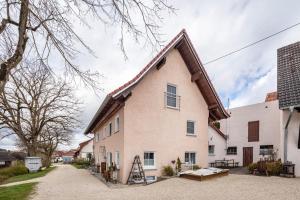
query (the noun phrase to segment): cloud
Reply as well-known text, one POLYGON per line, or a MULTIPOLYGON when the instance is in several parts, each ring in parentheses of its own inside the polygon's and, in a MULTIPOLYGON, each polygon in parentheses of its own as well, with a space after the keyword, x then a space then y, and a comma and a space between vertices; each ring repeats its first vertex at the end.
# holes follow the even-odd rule
MULTIPOLYGON (((167 42, 175 36, 182 28, 186 29, 203 63, 232 51, 300 21, 299 13, 300 1, 296 0, 280 1, 281 0, 267 1, 256 0, 250 1, 246 0, 220 1, 194 0, 186 1, 175 0, 171 2, 178 9, 175 15, 164 14, 163 18, 165 22, 162 28, 163 39, 167 42)), ((78 86, 77 95, 84 103, 84 109, 82 115, 83 129, 76 131, 72 146, 64 148, 72 148, 82 141, 88 139, 82 134, 84 129, 92 118, 107 93, 129 80, 144 67, 155 54, 150 47, 139 44, 130 38, 126 39, 128 60, 125 60, 118 45, 118 28, 106 26, 95 20, 91 20, 91 29, 76 23, 75 29, 82 38, 95 52, 96 58, 86 53, 78 54, 75 61, 84 68, 94 71, 99 71, 104 77, 99 80, 104 91, 97 94, 81 85, 78 86)), ((276 90, 276 50, 280 47, 300 40, 300 26, 295 28, 231 56, 204 66, 208 73, 222 101, 226 106, 227 98, 231 98, 231 107, 255 103, 263 101, 267 92, 276 90)))

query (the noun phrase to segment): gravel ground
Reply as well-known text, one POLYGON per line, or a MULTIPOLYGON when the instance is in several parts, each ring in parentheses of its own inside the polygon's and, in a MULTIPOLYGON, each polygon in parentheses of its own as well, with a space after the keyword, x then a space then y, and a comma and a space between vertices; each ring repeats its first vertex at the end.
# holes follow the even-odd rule
POLYGON ((266 199, 275 200, 300 200, 300 178, 291 179, 276 177, 265 177, 242 175, 231 175, 224 177, 202 182, 195 181, 178 178, 174 178, 170 179, 146 186, 134 186, 118 189, 113 189, 109 188, 85 170, 80 170, 68 165, 61 165, 54 171, 42 179, 38 185, 36 192, 32 197, 35 200, 79 200, 87 199, 91 200, 98 199, 103 199, 108 200, 113 199, 127 199, 131 200, 140 199, 147 200, 162 199, 183 200, 187 199, 218 200, 231 200, 235 199, 240 200, 266 199))

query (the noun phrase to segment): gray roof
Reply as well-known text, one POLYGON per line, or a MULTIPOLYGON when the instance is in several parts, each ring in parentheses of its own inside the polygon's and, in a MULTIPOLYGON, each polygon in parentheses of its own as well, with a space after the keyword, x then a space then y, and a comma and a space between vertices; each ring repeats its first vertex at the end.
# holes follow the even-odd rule
POLYGON ((0 161, 12 161, 16 159, 11 155, 11 153, 9 151, 0 151, 0 161))
POLYGON ((296 42, 296 43, 285 46, 277 50, 277 87, 279 103, 279 109, 285 109, 291 106, 300 107, 300 42, 296 42))

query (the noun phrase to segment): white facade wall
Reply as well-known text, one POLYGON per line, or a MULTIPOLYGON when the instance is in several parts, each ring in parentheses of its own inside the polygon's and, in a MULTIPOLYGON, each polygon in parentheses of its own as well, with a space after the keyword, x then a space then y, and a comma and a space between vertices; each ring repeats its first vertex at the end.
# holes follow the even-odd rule
POLYGON ((93 140, 90 140, 88 144, 83 147, 80 152, 79 155, 80 158, 86 159, 88 158, 87 156, 89 153, 93 155, 93 140))
POLYGON ((227 143, 227 147, 233 146, 237 146, 237 155, 227 155, 225 159, 233 159, 241 165, 243 165, 243 147, 253 147, 253 162, 258 161, 261 157, 259 154, 260 145, 273 145, 274 150, 280 150, 280 117, 281 111, 278 107, 278 100, 275 101, 266 102, 235 108, 229 110, 230 118, 221 121, 221 126, 220 130, 229 137, 227 143), (259 121, 259 142, 248 142, 248 121, 259 121))
POLYGON ((208 162, 210 163, 215 161, 216 160, 221 160, 225 158, 226 156, 226 140, 218 133, 212 128, 209 125, 208 130, 208 145, 214 145, 214 154, 209 154, 208 157, 208 162))
MULTIPOLYGON (((300 176, 300 149, 298 149, 299 125, 300 127, 300 113, 296 111, 294 111, 290 122, 288 128, 288 135, 287 154, 287 161, 290 161, 295 164, 295 174, 296 176, 300 176)), ((289 111, 282 111, 281 119, 282 123, 280 128, 281 132, 280 137, 281 135, 281 143, 280 154, 282 159, 283 159, 283 155, 284 149, 283 145, 284 141, 284 129, 289 115, 289 111)))

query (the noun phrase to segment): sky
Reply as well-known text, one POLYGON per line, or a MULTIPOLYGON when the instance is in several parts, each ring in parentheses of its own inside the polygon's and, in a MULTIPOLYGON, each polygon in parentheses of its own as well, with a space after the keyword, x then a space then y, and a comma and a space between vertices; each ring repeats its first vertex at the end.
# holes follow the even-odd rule
MULTIPOLYGON (((299 11, 300 5, 300 0, 253 0, 249 1, 243 0, 221 0, 217 1, 201 0, 193 0, 185 1, 175 0, 169 2, 177 9, 175 14, 165 13, 163 23, 161 28, 162 38, 167 43, 180 31, 185 28, 203 64, 204 63, 279 31, 300 21, 299 11)), ((129 59, 125 59, 118 45, 119 34, 116 27, 104 25, 100 21, 91 19, 89 28, 79 23, 74 26, 76 32, 94 51, 95 57, 84 52, 76 56, 76 62, 85 69, 99 72, 102 76, 98 79, 102 90, 96 93, 82 85, 77 85, 76 94, 83 103, 83 109, 81 116, 82 126, 74 132, 76 133, 71 145, 59 147, 63 149, 76 148, 80 142, 90 139, 82 134, 99 107, 106 94, 132 78, 154 57, 157 52, 153 51, 151 47, 137 42, 130 37, 126 37, 126 52, 129 59)), ((204 66, 225 107, 228 108, 228 98, 230 108, 256 103, 263 102, 267 92, 276 91, 277 68, 276 50, 281 47, 295 42, 300 41, 300 25, 294 28, 235 54, 210 64, 204 66)), ((8 138, 0 141, 0 148, 14 149, 14 138, 8 138)))

